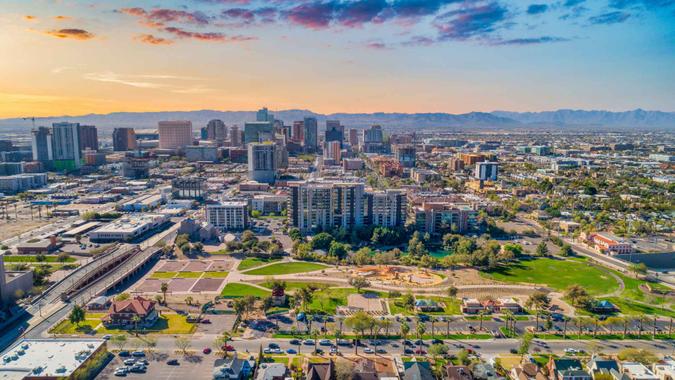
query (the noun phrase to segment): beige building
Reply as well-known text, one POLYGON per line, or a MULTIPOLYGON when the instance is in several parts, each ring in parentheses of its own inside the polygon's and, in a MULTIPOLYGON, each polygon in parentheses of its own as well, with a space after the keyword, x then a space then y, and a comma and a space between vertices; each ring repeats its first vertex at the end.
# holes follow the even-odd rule
POLYGON ((193 140, 192 123, 189 121, 162 121, 158 123, 159 141, 159 149, 179 149, 193 144, 193 140))

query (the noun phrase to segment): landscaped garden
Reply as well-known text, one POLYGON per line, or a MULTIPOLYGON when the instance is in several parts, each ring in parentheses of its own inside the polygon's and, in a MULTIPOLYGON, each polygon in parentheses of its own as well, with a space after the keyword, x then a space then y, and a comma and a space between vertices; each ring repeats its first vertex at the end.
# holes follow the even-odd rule
MULTIPOLYGON (((132 331, 129 329, 109 329, 104 327, 101 320, 105 315, 105 313, 85 313, 85 320, 77 324, 73 324, 67 318, 61 321, 49 331, 49 333, 70 335, 75 334, 83 334, 92 335, 97 334, 101 335, 110 334, 118 334, 132 331)), ((139 333, 177 334, 188 334, 193 333, 196 328, 194 324, 187 322, 185 316, 177 314, 169 314, 165 313, 161 315, 153 326, 147 329, 139 329, 139 333)))
POLYGON ((483 275, 497 281, 512 283, 542 284, 562 292, 571 285, 579 285, 585 289, 592 295, 608 294, 618 290, 620 286, 616 279, 608 273, 580 259, 574 260, 564 260, 549 258, 539 258, 528 260, 523 260, 500 267, 483 275))
POLYGON ((286 263, 278 263, 256 269, 254 269, 244 272, 244 274, 251 275, 278 275, 302 273, 315 271, 328 268, 326 265, 309 262, 288 262, 286 263))
POLYGON ((252 296, 261 298, 269 296, 271 292, 248 284, 238 283, 228 283, 223 289, 221 293, 221 297, 226 298, 238 298, 250 295, 252 296))
POLYGON ((253 257, 249 258, 246 258, 240 262, 238 266, 238 270, 243 271, 258 267, 262 265, 268 264, 280 261, 280 259, 276 258, 270 258, 272 259, 264 258, 260 258, 253 257))

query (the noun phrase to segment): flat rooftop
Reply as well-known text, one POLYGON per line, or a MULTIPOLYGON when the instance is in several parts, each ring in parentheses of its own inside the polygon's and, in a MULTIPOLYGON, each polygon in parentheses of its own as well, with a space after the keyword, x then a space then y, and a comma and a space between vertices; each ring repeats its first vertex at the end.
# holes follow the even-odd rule
POLYGON ((2 354, 2 360, 0 364, 0 379, 22 379, 29 375, 33 377, 68 377, 84 363, 97 350, 106 342, 102 339, 24 339, 13 346, 2 354))

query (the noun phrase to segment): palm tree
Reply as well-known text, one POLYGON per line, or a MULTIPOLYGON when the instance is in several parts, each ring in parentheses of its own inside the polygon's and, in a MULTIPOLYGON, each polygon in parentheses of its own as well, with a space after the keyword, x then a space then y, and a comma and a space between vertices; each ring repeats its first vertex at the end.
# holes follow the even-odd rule
POLYGON ((389 336, 389 328, 391 327, 392 323, 392 322, 390 319, 386 318, 385 319, 381 321, 381 327, 384 328, 386 337, 387 336, 389 336))
POLYGON ((408 323, 404 321, 400 323, 399 329, 400 327, 400 333, 402 341, 402 346, 403 350, 405 350, 405 346, 404 342, 406 339, 410 331, 410 327, 408 323))
POLYGON ((483 329, 483 322, 484 318, 487 313, 487 311, 485 310, 481 310, 479 313, 479 331, 482 331, 483 329))
POLYGON ((168 284, 165 282, 164 281, 161 285, 160 289, 163 295, 163 302, 165 306, 167 303, 166 298, 166 294, 168 290, 168 284))
POLYGON ((186 305, 191 306, 193 301, 193 297, 191 296, 187 296, 185 299, 185 301, 186 305))
POLYGON ((417 323, 416 324, 416 330, 417 338, 420 339, 426 331, 426 328, 424 324, 418 319, 417 323))
POLYGON ((446 320, 447 334, 448 338, 450 335, 450 325, 453 318, 451 316, 447 316, 446 320))
POLYGON ((134 324, 134 331, 136 336, 138 336, 138 324, 141 320, 140 316, 137 315, 133 315, 131 319, 134 324))
POLYGON ((513 329, 511 326, 511 321, 512 321, 514 317, 514 313, 510 310, 506 310, 502 313, 503 319, 504 317, 505 326, 506 330, 511 334, 513 333, 513 329))
POLYGON ((430 319, 431 326, 432 338, 433 339, 435 339, 435 322, 437 321, 436 317, 432 316, 430 319))
POLYGON ((594 329, 593 330, 593 337, 595 338, 596 336, 599 323, 599 317, 596 315, 594 315, 593 318, 594 329))
POLYGON ((570 319, 569 317, 565 316, 563 316, 563 339, 566 339, 567 327, 568 323, 570 319))

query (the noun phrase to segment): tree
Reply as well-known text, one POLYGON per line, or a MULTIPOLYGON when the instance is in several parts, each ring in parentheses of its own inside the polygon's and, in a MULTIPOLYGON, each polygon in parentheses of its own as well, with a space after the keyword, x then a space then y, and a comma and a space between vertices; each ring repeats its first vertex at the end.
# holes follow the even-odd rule
POLYGON ((327 250, 330 246, 334 239, 332 235, 323 231, 322 233, 317 234, 312 238, 311 245, 312 249, 320 249, 327 250))
POLYGON ((640 275, 644 275, 647 274, 648 268, 645 263, 635 263, 630 265, 629 270, 634 274, 636 278, 640 276, 640 275))
POLYGON ((123 350, 127 343, 127 337, 124 335, 113 335, 110 340, 113 345, 119 350, 123 350))
POLYGON ((351 255, 351 259, 354 264, 358 266, 366 265, 371 263, 373 259, 372 254, 372 250, 368 247, 361 248, 351 255))
POLYGON ((328 254, 339 259, 342 259, 347 256, 347 254, 349 250, 349 246, 345 244, 337 242, 338 241, 332 241, 330 244, 328 254))
POLYGON ((70 323, 75 325, 79 327, 79 324, 85 320, 85 312, 83 308, 78 305, 75 305, 71 311, 69 318, 70 323))
POLYGON ((231 336, 228 332, 224 332, 214 340, 214 344, 217 348, 222 350, 223 352, 224 357, 227 358, 228 354, 226 347, 228 342, 231 340, 231 336))
POLYGON ((191 306, 193 301, 193 297, 191 296, 187 296, 185 299, 185 301, 186 305, 191 306))
POLYGON ((289 237, 295 242, 296 241, 301 241, 302 239, 302 235, 299 229, 297 228, 291 228, 288 233, 289 237))
POLYGON ((370 286, 371 285, 369 281, 366 278, 362 277, 353 277, 349 279, 349 284, 355 288, 356 288, 357 292, 360 293, 362 289, 370 286))
POLYGON ((560 255, 566 257, 575 255, 574 254, 574 252, 569 244, 565 243, 566 244, 563 244, 560 250, 560 255))
POLYGON ((459 350, 457 354, 457 359, 460 364, 464 365, 468 365, 470 363, 469 356, 469 352, 465 349, 463 348, 459 350))
POLYGON ((187 353, 187 351, 191 344, 190 340, 188 338, 184 337, 177 337, 174 342, 177 349, 180 350, 185 356, 187 353))
POLYGON ((408 310, 412 310, 414 308, 415 304, 415 299, 412 293, 405 293, 407 294, 403 295, 402 302, 403 306, 408 310))
POLYGON ((536 331, 539 331, 539 318, 541 311, 549 307, 551 300, 546 293, 541 292, 537 291, 529 296, 526 302, 526 306, 529 308, 535 308, 536 317, 536 331))
POLYGON ((420 340, 426 331, 426 327, 424 323, 423 323, 418 319, 416 323, 416 330, 417 338, 420 340))
POLYGON ((447 346, 443 344, 434 344, 429 347, 428 354, 432 356, 436 361, 439 357, 447 354, 449 350, 447 346))
POLYGON ((533 338, 533 334, 529 333, 525 333, 521 338, 519 345, 518 352, 521 356, 521 358, 528 354, 530 348, 531 342, 533 338))
POLYGON ((138 336, 138 325, 141 320, 140 316, 138 315, 133 315, 131 320, 134 324, 134 331, 136 336, 138 336))
POLYGON ((166 294, 168 290, 168 285, 166 282, 162 282, 160 289, 163 295, 163 304, 166 305, 167 303, 166 294))
POLYGON ((458 290, 454 285, 450 285, 448 288, 447 292, 448 296, 453 298, 457 296, 458 292, 458 290))
MULTIPOLYGON (((410 327, 408 323, 404 321, 403 320, 400 324, 399 329, 400 329, 400 333, 402 340, 406 340, 407 337, 410 332, 410 327)), ((402 343, 402 347, 405 347, 404 343, 403 345, 402 343)))
POLYGON ((549 252, 548 246, 544 240, 537 245, 535 252, 536 255, 541 257, 548 256, 549 252))
MULTIPOLYGON (((370 315, 362 311, 358 311, 349 317, 345 319, 345 324, 349 327, 361 337, 359 338, 363 338, 367 329, 372 327, 372 323, 373 319, 370 315)), ((358 344, 354 345, 355 350, 355 354, 358 354, 358 344)))
POLYGON ((585 289, 578 285, 571 285, 565 290, 564 294, 564 298, 570 302, 574 306, 579 308, 588 309, 593 305, 594 300, 585 289))

